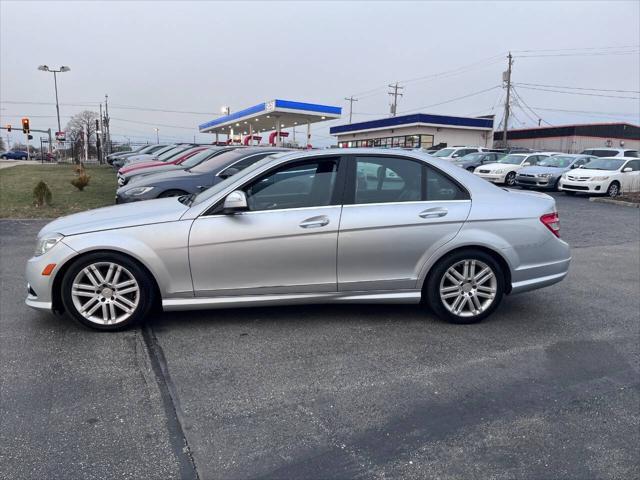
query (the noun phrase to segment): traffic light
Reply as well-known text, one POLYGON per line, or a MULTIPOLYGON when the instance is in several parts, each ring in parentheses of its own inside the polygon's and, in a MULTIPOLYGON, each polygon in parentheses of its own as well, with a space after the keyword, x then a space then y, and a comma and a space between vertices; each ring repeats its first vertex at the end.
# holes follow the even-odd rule
POLYGON ((30 131, 29 118, 24 117, 26 118, 22 118, 22 127, 23 133, 27 134, 30 131))
POLYGON ((12 128, 11 124, 7 124, 6 127, 8 133, 10 133, 12 129, 12 128))

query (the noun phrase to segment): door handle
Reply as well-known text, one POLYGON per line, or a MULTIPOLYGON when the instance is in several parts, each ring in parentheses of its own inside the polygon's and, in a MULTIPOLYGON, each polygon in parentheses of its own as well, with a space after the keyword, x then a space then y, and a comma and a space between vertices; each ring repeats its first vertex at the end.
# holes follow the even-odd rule
POLYGON ((435 208, 430 208, 423 211, 418 214, 422 218, 433 218, 442 217, 446 215, 447 215, 448 211, 446 208, 437 207, 435 208))
POLYGON ((299 226, 302 228, 316 228, 325 226, 330 223, 329 217, 323 215, 309 218, 300 223, 299 226))

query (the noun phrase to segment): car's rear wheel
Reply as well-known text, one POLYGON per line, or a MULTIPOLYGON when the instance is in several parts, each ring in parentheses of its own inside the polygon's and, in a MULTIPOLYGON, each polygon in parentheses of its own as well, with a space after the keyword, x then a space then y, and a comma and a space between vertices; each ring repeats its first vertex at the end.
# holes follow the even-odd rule
POLYGON ((145 270, 127 256, 115 253, 96 253, 84 256, 75 261, 65 273, 61 286, 61 296, 65 309, 76 320, 82 324, 93 329, 114 331, 124 329, 142 320, 149 311, 154 301, 155 295, 154 285, 145 270))
POLYGON ((502 299, 504 291, 504 273, 498 262, 490 255, 480 250, 470 249, 453 253, 439 261, 434 267, 430 273, 426 283, 426 296, 430 306, 440 318, 451 323, 462 324, 478 323, 492 313, 498 306, 502 299))
POLYGON ((187 192, 180 190, 168 190, 159 195, 159 198, 177 197, 180 196, 185 195, 188 193, 187 192))
POLYGON ((516 174, 515 172, 510 172, 506 175, 505 180, 505 184, 508 186, 515 186, 516 174))
POLYGON ((606 193, 608 197, 614 198, 620 194, 620 186, 618 182, 614 180, 609 186, 606 193))

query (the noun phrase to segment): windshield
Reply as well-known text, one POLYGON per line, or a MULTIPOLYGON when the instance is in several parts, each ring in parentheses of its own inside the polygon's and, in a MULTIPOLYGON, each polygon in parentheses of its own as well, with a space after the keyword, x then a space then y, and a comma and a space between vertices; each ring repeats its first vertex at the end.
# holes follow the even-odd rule
MULTIPOLYGON (((227 178, 206 190, 203 191, 194 197, 191 205, 196 205, 214 196, 221 191, 225 189, 228 185, 237 180, 239 176, 245 176, 258 169, 272 160, 288 154, 290 152, 280 152, 265 157, 246 167, 242 172, 227 178)), ((215 158, 221 157, 221 155, 215 158)))
POLYGON ((202 151, 195 154, 180 164, 184 168, 191 168, 199 164, 213 155, 217 152, 217 150, 211 149, 206 149, 202 151))
POLYGON ((474 161, 477 160, 482 159, 485 154, 483 153, 470 153, 456 160, 459 162, 474 161))
POLYGON ((625 159, 609 159, 599 158, 590 161, 582 167, 586 169, 601 170, 611 170, 609 171, 617 170, 625 163, 625 159))
POLYGON ((184 151, 192 147, 188 146, 178 146, 170 149, 162 153, 158 156, 158 160, 162 161, 166 161, 179 153, 184 151))
POLYGON ((521 155, 506 155, 506 156, 498 160, 498 163, 520 165, 526 157, 527 156, 521 155))
POLYGON ((575 159, 575 157, 565 156, 553 156, 541 160, 538 162, 538 166, 550 167, 559 168, 568 168, 575 159))
POLYGON ((440 150, 432 155, 434 156, 437 157, 446 157, 451 155, 455 150, 456 149, 450 148, 447 148, 440 150))

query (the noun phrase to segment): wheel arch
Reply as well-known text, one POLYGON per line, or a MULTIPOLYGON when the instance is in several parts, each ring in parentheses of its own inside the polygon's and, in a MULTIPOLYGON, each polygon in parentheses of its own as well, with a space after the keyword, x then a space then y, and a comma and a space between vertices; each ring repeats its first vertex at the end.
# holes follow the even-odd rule
MULTIPOLYGON (((114 249, 102 248, 99 249, 83 251, 70 258, 58 269, 56 274, 53 279, 51 292, 52 308, 55 313, 64 313, 65 309, 62 300, 62 294, 61 287, 64 276, 71 266, 77 261, 91 254, 117 254, 126 257, 138 265, 148 276, 153 285, 155 295, 154 297, 157 303, 160 304, 162 299, 158 282, 155 276, 147 265, 138 258, 126 252, 114 249)), ((154 305, 154 308, 159 305, 154 305)))
POLYGON ((504 293, 509 294, 512 287, 511 270, 510 265, 505 256, 497 250, 484 245, 476 244, 465 244, 438 253, 431 258, 428 266, 419 279, 418 287, 421 291, 424 298, 426 282, 431 272, 438 263, 449 256, 465 250, 479 250, 491 256, 501 267, 504 279, 504 293))

